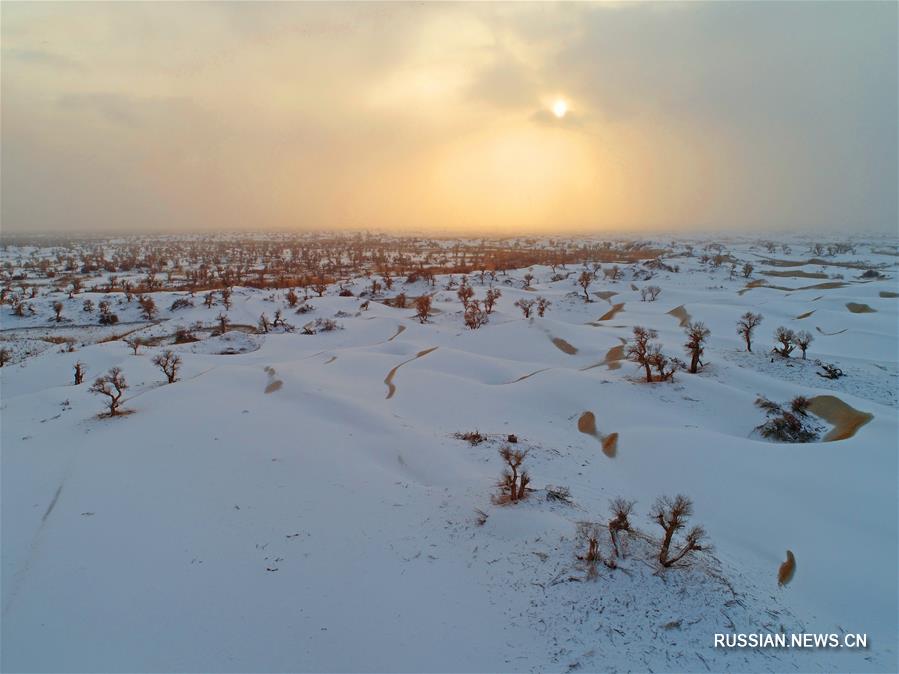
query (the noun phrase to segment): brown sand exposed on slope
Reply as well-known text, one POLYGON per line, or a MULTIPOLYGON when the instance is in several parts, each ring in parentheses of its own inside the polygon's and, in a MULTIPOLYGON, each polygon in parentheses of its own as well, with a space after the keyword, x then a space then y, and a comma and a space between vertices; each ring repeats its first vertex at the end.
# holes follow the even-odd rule
POLYGON ((827 336, 833 336, 841 334, 847 331, 849 329, 844 329, 829 333, 822 330, 820 326, 816 326, 816 330, 821 334, 827 336))
POLYGON ((589 411, 582 413, 578 420, 577 425, 579 432, 589 435, 598 439, 601 443, 604 454, 610 458, 614 458, 617 452, 617 447, 618 433, 612 433, 606 436, 601 435, 597 430, 594 412, 589 411))
POLYGON ((779 271, 762 271, 761 274, 768 276, 794 278, 803 278, 824 279, 828 278, 828 274, 821 272, 809 272, 801 270, 779 271))
POLYGON ((619 303, 613 305, 611 309, 598 319, 598 321, 604 321, 609 320, 615 317, 615 315, 624 309, 625 303, 619 303))
POLYGON ((786 550, 786 561, 780 565, 778 573, 778 586, 786 586, 794 577, 796 566, 795 558, 791 550, 786 550))
POLYGON ((269 382, 264 391, 267 395, 281 389, 283 385, 283 381, 278 379, 269 382))
POLYGON ((625 356, 625 348, 623 344, 621 345, 615 346, 608 350, 603 360, 587 367, 581 368, 581 371, 585 371, 605 365, 607 366, 609 370, 618 370, 621 366, 620 361, 624 360, 625 356))
POLYGON ((819 289, 823 290, 830 289, 836 289, 846 287, 848 284, 838 281, 828 282, 793 288, 782 286, 771 285, 761 279, 748 283, 743 289, 737 291, 740 296, 754 288, 765 288, 789 292, 801 291, 813 289, 819 289))
POLYGON ((801 320, 809 317, 815 313, 815 310, 811 310, 811 311, 801 314, 795 317, 795 320, 801 320))
POLYGON ((388 392, 386 396, 386 400, 392 398, 396 390, 396 387, 393 383, 393 379, 398 369, 402 366, 426 355, 439 348, 436 346, 418 352, 414 357, 404 361, 391 369, 384 381, 384 382, 388 387, 388 392))
POLYGON ((899 293, 890 291, 880 291, 878 295, 882 298, 895 298, 899 297, 899 293))
POLYGON ((388 338, 387 342, 391 341, 397 337, 404 331, 405 331, 406 327, 405 325, 399 325, 395 334, 389 338, 388 338))
POLYGON ((857 410, 835 396, 829 395, 819 395, 810 399, 808 409, 811 413, 823 419, 835 427, 822 439, 826 442, 842 440, 853 437, 859 429, 874 418, 873 414, 857 410))
POLYGON ((337 356, 335 355, 328 360, 324 363, 325 365, 329 364, 333 362, 337 359, 337 356))
POLYGON ((850 312, 858 314, 865 313, 874 313, 877 311, 865 303, 861 303, 850 302, 845 305, 850 312))
POLYGON ((522 376, 510 382, 507 382, 507 384, 512 384, 520 382, 542 372, 546 371, 553 368, 543 368, 538 370, 522 376))
POLYGON ((692 320, 690 315, 685 309, 684 305, 681 305, 667 312, 667 314, 671 315, 678 319, 680 327, 686 327, 688 323, 692 320))
POLYGON ((578 349, 563 339, 555 337, 552 337, 551 340, 554 345, 560 350, 569 355, 574 355, 578 353, 578 349))
POLYGON ((618 294, 617 291, 597 291, 593 294, 603 300, 610 302, 610 298, 618 294))

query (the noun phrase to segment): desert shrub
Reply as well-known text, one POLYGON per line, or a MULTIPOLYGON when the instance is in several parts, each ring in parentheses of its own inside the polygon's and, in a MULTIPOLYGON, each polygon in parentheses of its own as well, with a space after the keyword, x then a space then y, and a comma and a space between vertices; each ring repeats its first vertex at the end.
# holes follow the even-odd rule
POLYGON ((328 332, 340 329, 343 327, 331 318, 319 318, 304 325, 301 332, 306 335, 313 335, 322 332, 328 332))
POLYGON ((147 320, 152 320, 157 313, 157 309, 154 300, 149 296, 145 295, 140 297, 138 301, 143 317, 147 320))
POLYGON ((5 348, 0 348, 0 367, 2 367, 12 359, 12 353, 10 349, 3 347, 5 348))
POLYGON ((117 314, 110 312, 100 313, 99 320, 99 325, 113 325, 117 324, 119 320, 117 314))
POLYGON ((496 302, 502 295, 501 289, 496 288, 488 288, 484 301, 484 307, 487 314, 491 314, 493 312, 496 302))
POLYGON ((141 337, 134 335, 136 336, 129 336, 124 340, 128 346, 132 349, 134 355, 138 355, 139 348, 144 345, 144 341, 141 337))
MULTIPOLYGON (((343 297, 353 297, 354 295, 352 291, 348 288, 341 288, 339 292, 338 291, 338 296, 343 297)), ((317 291, 316 286, 312 289, 317 291)), ((319 294, 320 298, 323 294, 319 294)))
MULTIPOLYGON (((604 561, 600 550, 599 541, 602 529, 599 523, 587 521, 582 521, 577 524, 577 537, 586 547, 586 551, 577 557, 586 565, 588 578, 592 579, 597 577, 597 564, 604 561)), ((611 561, 610 565, 615 565, 611 561)))
POLYGON ((488 322, 488 316, 486 311, 482 309, 478 300, 470 300, 464 312, 464 321, 466 326, 470 329, 478 329, 488 322))
POLYGON ((426 323, 431 309, 432 299, 430 295, 421 295, 416 300, 415 304, 416 312, 416 316, 422 324, 426 323))
POLYGON ((695 374, 702 364, 700 359, 704 352, 704 345, 710 334, 710 330, 708 330, 702 322, 690 322, 686 327, 686 333, 689 340, 683 345, 690 358, 690 363, 689 372, 695 374))
POLYGON ((654 504, 650 512, 650 519, 660 525, 665 533, 661 542, 658 559, 661 565, 666 568, 671 567, 691 552, 702 550, 702 542, 705 537, 705 530, 699 526, 694 526, 686 535, 678 551, 672 554, 671 547, 674 535, 686 526, 686 522, 693 515, 693 505, 690 499, 682 495, 678 495, 672 499, 666 496, 659 497, 654 504))
POLYGON ((93 300, 89 299, 85 299, 83 303, 83 311, 91 314, 94 310, 95 306, 93 300))
POLYGON ((502 475, 497 485, 500 491, 494 500, 497 504, 514 503, 527 497, 527 486, 530 482, 530 477, 528 473, 522 466, 523 462, 527 455, 527 450, 512 449, 506 445, 499 450, 499 454, 506 466, 502 475))
POLYGON ((608 528, 615 555, 616 557, 623 556, 619 539, 619 535, 623 532, 632 532, 629 516, 635 504, 635 501, 629 501, 621 497, 610 500, 610 508, 613 516, 608 522, 608 528))
POLYGON ((781 405, 760 395, 755 402, 756 406, 765 411, 767 420, 755 428, 762 437, 783 442, 800 443, 812 442, 818 439, 818 429, 809 423, 807 409, 810 401, 799 395, 791 401, 789 411, 781 405))
POLYGON ((194 303, 190 299, 186 298, 179 298, 174 300, 170 308, 171 311, 175 311, 186 308, 193 307, 194 303))
POLYGON ((174 339, 174 344, 180 344, 194 342, 198 341, 198 339, 191 329, 183 327, 176 328, 174 339))
POLYGON ((83 383, 84 377, 86 370, 84 364, 79 361, 74 364, 73 368, 74 372, 74 385, 79 385, 83 383))
POLYGON ((305 314, 315 310, 313 305, 306 302, 302 302, 297 308, 295 312, 297 314, 305 314))
POLYGON ((518 299, 513 305, 517 307, 522 311, 524 318, 529 318, 534 305, 536 301, 532 299, 518 299))
POLYGON ((650 285, 642 288, 641 291, 641 301, 655 302, 662 290, 659 286, 650 285))
POLYGON ((62 302, 57 301, 53 303, 52 307, 55 314, 55 321, 58 322, 62 321, 62 313, 64 306, 62 302))
POLYGON ((546 311, 552 304, 550 300, 539 295, 536 299, 537 312, 539 317, 544 317, 546 311))
POLYGON ((487 437, 476 430, 475 431, 463 432, 459 432, 455 434, 456 438, 469 442, 472 446, 476 446, 485 441, 487 437))
POLYGON ((546 497, 547 501, 559 502, 567 504, 571 504, 572 501, 569 487, 561 486, 548 485, 545 487, 546 497))
POLYGON ((400 293, 395 297, 394 297, 392 301, 392 305, 397 308, 406 308, 407 304, 407 297, 405 293, 400 293))
POLYGON ((799 348, 802 354, 802 359, 805 360, 807 349, 814 340, 813 336, 807 331, 803 330, 795 333, 794 339, 795 343, 799 348))
POLYGON ((584 293, 585 302, 589 302, 591 301, 588 290, 593 280, 593 274, 587 270, 583 270, 577 280, 577 284, 581 287, 584 293))
POLYGON ((822 368, 823 372, 816 372, 817 375, 825 378, 834 380, 844 376, 843 371, 839 368, 832 364, 827 363, 823 363, 819 361, 817 365, 822 368))

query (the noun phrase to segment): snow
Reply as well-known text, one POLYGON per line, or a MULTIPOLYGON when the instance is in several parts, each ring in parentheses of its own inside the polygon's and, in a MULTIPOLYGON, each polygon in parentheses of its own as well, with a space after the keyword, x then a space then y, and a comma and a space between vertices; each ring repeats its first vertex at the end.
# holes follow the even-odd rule
MULTIPOLYGON (((3 306, 3 345, 14 345, 13 362, 2 368, 2 669, 6 671, 721 671, 897 671, 897 299, 879 296, 897 290, 894 278, 859 283, 857 270, 814 264, 787 268, 845 274, 843 288, 784 291, 760 286, 738 295, 748 281, 682 256, 679 273, 659 272, 650 282, 663 288, 656 302, 641 302, 628 269, 621 281, 596 280, 590 291, 616 290, 616 296, 585 304, 573 279, 553 282, 549 267, 532 267, 534 291, 521 289, 524 270, 513 270, 487 326, 466 330, 454 291, 439 290, 430 322, 420 325, 413 311, 338 295, 333 285, 305 316, 284 311, 297 330, 250 334, 260 314, 286 307, 283 291, 234 288, 230 332, 211 335, 222 304, 167 310, 178 293, 153 293, 162 314, 156 322, 142 321, 135 301, 116 308, 123 323, 109 328, 80 327, 82 295, 64 302, 72 324, 51 323, 53 294, 33 300, 37 315, 17 319, 3 306), (650 537, 661 531, 646 515, 657 495, 687 494, 715 549, 698 553, 687 567, 659 570, 651 543, 637 537, 620 567, 588 580, 575 533, 578 520, 608 520, 608 500, 619 495, 638 502, 631 522, 650 537), (829 393, 875 418, 844 441, 790 445, 762 441, 751 432, 765 417, 752 403, 759 394, 777 401, 829 393), (635 364, 592 368, 637 325, 655 328, 667 353, 682 355, 683 331, 670 309, 680 306, 713 331, 700 375, 678 373, 672 383, 643 384, 635 364), (869 635, 868 650, 713 649, 715 632, 778 632, 861 632, 869 635), (518 436, 535 491, 521 504, 499 506, 490 501, 503 466, 496 452, 510 432, 518 436), (834 381, 817 377, 813 361, 770 359, 771 333, 780 324, 815 334, 808 356, 839 366, 848 376, 834 381), (89 382, 112 366, 122 367, 129 384, 121 418, 101 418, 102 400, 88 392, 89 382), (596 438, 578 432, 577 419, 592 410, 600 434, 619 433, 616 458, 605 457, 596 438), (747 309, 765 314, 751 354, 745 352, 734 323, 747 309), (184 359, 179 381, 169 386, 150 358, 168 348, 184 359), (523 319, 513 302, 541 294, 554 302, 544 318, 523 319), (797 556, 797 572, 788 587, 777 587, 777 572, 788 548, 797 556), (299 326, 340 313, 340 330, 304 336, 299 326), (123 341, 101 339, 130 331, 159 342, 133 353, 123 341), (198 323, 197 343, 171 344, 175 328, 198 323), (569 486, 572 504, 546 501, 545 485, 569 486), (74 353, 40 340, 53 335, 76 337, 74 353), (473 447, 453 434, 478 429, 489 440, 473 447), (70 370, 77 359, 87 366, 86 383, 73 387, 70 370), (847 302, 868 303, 877 313, 852 314, 847 302), (625 303, 613 320, 595 323, 614 304, 625 303), (561 338, 578 350, 570 355, 552 344, 561 338), (489 515, 479 527, 476 509, 489 515)), ((818 280, 767 276, 772 285, 799 289, 818 280)), ((767 269, 746 243, 731 246, 732 254, 767 269)), ((392 294, 420 295, 425 285, 397 282, 392 294)), ((477 298, 487 290, 471 276, 477 298)), ((866 251, 871 261, 896 262, 866 251)))

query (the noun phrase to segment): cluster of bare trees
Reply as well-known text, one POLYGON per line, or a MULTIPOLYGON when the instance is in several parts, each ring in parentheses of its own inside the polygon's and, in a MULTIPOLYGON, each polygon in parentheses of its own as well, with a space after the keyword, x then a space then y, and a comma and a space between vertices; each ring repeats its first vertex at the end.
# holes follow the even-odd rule
POLYGON ((798 347, 802 355, 802 359, 805 360, 808 348, 814 339, 810 332, 804 330, 795 332, 791 329, 787 328, 783 326, 779 326, 775 331, 774 336, 776 343, 772 350, 775 353, 785 358, 789 358, 792 352, 798 347))
POLYGON ((658 337, 658 333, 654 330, 640 326, 634 326, 632 339, 628 342, 626 350, 626 358, 644 369, 646 382, 650 383, 654 381, 672 381, 675 372, 683 366, 683 362, 679 358, 666 356, 662 351, 661 345, 652 341, 658 337))
POLYGON ((544 317, 546 311, 552 304, 550 300, 541 296, 531 299, 520 298, 513 304, 521 310, 524 318, 530 318, 532 312, 536 310, 538 317, 544 317))
MULTIPOLYGON (((577 557, 587 565, 588 576, 595 577, 597 564, 602 563, 611 568, 617 568, 617 560, 626 557, 627 551, 624 535, 640 535, 629 521, 636 502, 619 497, 610 501, 611 518, 605 523, 585 521, 578 524, 578 536, 586 546, 585 553, 577 557), (604 530, 608 532, 610 551, 604 554, 601 547, 604 530)), ((687 527, 687 522, 693 514, 693 502, 684 495, 672 497, 664 496, 657 498, 648 515, 650 520, 662 528, 663 534, 658 543, 657 559, 663 568, 670 568, 695 551, 703 551, 706 532, 701 526, 692 526, 680 541, 675 541, 675 536, 687 527)))
POLYGON ((767 419, 755 429, 763 437, 783 442, 802 443, 815 441, 818 437, 818 431, 810 422, 808 414, 809 400, 803 396, 795 396, 788 405, 781 405, 760 395, 755 402, 756 406, 765 411, 767 419))

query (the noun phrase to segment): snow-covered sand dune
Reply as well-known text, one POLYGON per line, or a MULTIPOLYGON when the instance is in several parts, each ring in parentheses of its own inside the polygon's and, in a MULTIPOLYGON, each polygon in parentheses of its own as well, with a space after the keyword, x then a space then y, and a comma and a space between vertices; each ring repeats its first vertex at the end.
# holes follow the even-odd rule
MULTIPOLYGON (((404 310, 328 292, 306 316, 285 315, 296 325, 344 312, 338 330, 316 334, 231 332, 189 344, 149 346, 134 355, 123 341, 98 342, 95 329, 65 328, 85 344, 71 354, 54 345, 2 367, 2 667, 4 671, 290 671, 835 670, 896 671, 897 622, 897 303, 893 278, 860 283, 853 270, 816 264, 767 266, 745 250, 760 269, 846 274, 843 286, 823 289, 802 277, 780 276, 739 295, 748 282, 682 257, 680 273, 660 272, 651 281, 663 289, 655 302, 642 302, 630 279, 596 281, 590 291, 616 293, 586 304, 573 278, 553 282, 550 268, 534 267, 533 291, 521 289, 524 270, 511 272, 491 321, 477 331, 464 328, 459 302, 438 277, 434 316, 424 325, 404 310), (642 539, 633 541, 633 554, 591 581, 578 558, 577 521, 609 519, 608 500, 619 495, 638 502, 631 522, 649 536, 659 534, 647 515, 655 496, 690 495, 715 551, 698 553, 690 566, 659 571, 642 539), (765 418, 753 402, 759 394, 777 401, 827 395, 873 417, 850 437, 834 442, 783 444, 764 441, 752 432, 765 418), (682 355, 683 322, 702 320, 712 332, 700 374, 678 373, 672 383, 644 384, 621 348, 635 324, 654 328, 667 353, 682 355), (712 648, 715 632, 779 632, 867 632, 868 650, 726 650, 712 648), (490 501, 503 466, 496 452, 509 433, 525 448, 533 493, 521 504, 498 506, 490 501), (121 367, 130 385, 121 418, 100 418, 101 400, 70 380, 76 359, 87 365, 87 383, 113 366, 121 367), (838 365, 848 376, 832 382, 816 375, 813 361, 771 359, 772 332, 777 325, 817 331, 808 356, 838 365), (747 309, 765 314, 752 353, 746 353, 734 323, 747 309), (150 358, 169 347, 184 359, 179 381, 169 386, 150 358), (544 318, 523 319, 513 302, 536 293, 554 302, 544 318), (776 574, 789 548, 798 562, 791 584, 779 588, 776 574), (546 501, 546 485, 567 485, 573 503, 546 501), (453 435, 476 429, 489 439, 473 446, 453 435), (617 432, 617 451, 604 451, 600 439, 617 432), (847 311, 847 302, 869 305, 873 312, 847 311)), ((139 329, 139 334, 165 336, 197 320, 212 326, 221 308, 197 305, 139 329)), ((237 288, 231 323, 254 325, 272 292, 237 288)), ((47 334, 48 303, 34 319, 1 318, 6 343, 21 344, 29 325, 47 334)), ((410 296, 429 291, 420 281, 404 289, 410 296)), ((158 293, 163 307, 177 294, 158 293)))

